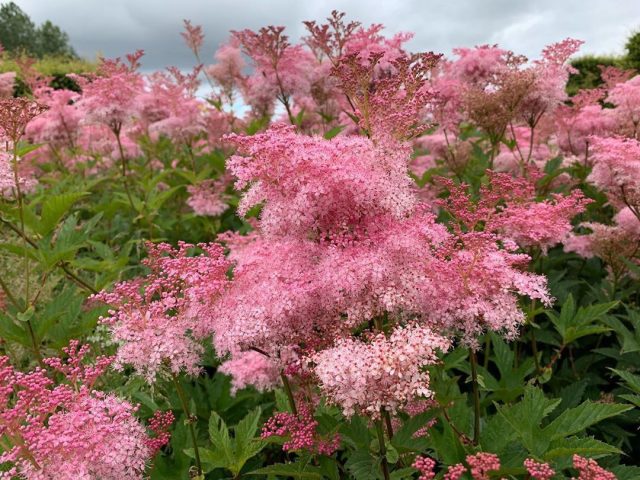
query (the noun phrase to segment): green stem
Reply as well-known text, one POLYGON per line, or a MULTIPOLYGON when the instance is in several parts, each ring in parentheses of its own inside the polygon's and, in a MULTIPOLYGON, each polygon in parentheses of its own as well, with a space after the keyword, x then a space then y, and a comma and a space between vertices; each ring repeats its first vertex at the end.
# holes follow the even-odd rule
POLYGON ((27 325, 35 356, 38 363, 41 368, 46 368, 45 364, 44 364, 42 355, 40 350, 39 343, 37 339, 32 325, 31 320, 27 320, 27 325))
POLYGON ((375 420, 376 430, 378 438, 380 452, 381 458, 381 469, 385 480, 390 480, 389 465, 386 456, 386 448, 384 434, 383 425, 381 420, 375 420))
POLYGON ((480 432, 480 399, 477 375, 477 359, 476 352, 469 348, 470 355, 471 373, 473 395, 474 415, 474 423, 473 444, 477 445, 479 440, 480 432))
POLYGON ((202 467, 201 462, 194 425, 195 421, 194 416, 191 415, 185 393, 176 375, 172 374, 172 378, 185 415, 186 416, 194 451, 197 472, 198 476, 202 476, 202 467))
POLYGON ((132 197, 130 192, 127 174, 127 170, 126 166, 127 164, 126 159, 120 137, 120 128, 116 128, 114 131, 117 141, 120 156, 121 164, 121 173, 123 178, 126 194, 133 212, 136 211, 132 197))
POLYGON ((281 370, 280 375, 283 385, 283 386, 288 399, 289 405, 293 414, 297 416, 298 412, 292 390, 291 386, 285 373, 281 370))

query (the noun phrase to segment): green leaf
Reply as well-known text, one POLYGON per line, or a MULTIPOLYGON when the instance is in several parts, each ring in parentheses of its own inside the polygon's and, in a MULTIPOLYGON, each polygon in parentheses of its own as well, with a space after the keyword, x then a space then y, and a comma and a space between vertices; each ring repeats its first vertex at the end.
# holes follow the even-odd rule
POLYGON ((544 433, 549 436, 552 440, 569 436, 582 431, 591 426, 603 420, 620 414, 631 409, 631 406, 622 404, 594 403, 589 400, 576 407, 566 410, 562 413, 544 429, 544 433))
POLYGON ((221 452, 222 458, 224 458, 227 465, 232 465, 234 459, 233 450, 233 446, 230 438, 229 431, 223 419, 219 416, 217 412, 212 411, 209 421, 209 434, 211 442, 216 452, 221 452))
POLYGON ((640 375, 633 374, 627 371, 610 368, 610 370, 614 372, 626 382, 626 387, 633 392, 640 393, 640 375))
POLYGON ((611 454, 617 454, 622 452, 618 448, 595 439, 591 437, 583 438, 571 437, 573 438, 563 438, 552 443, 551 448, 542 456, 546 460, 551 460, 563 457, 571 457, 575 454, 586 456, 604 455, 611 454))
POLYGON ((334 127, 325 133, 324 136, 325 139, 329 140, 335 137, 342 132, 342 130, 346 127, 341 125, 340 125, 335 127, 334 127))
POLYGON ((371 480, 381 478, 380 466, 379 465, 379 460, 371 455, 368 450, 357 450, 351 454, 345 465, 347 469, 355 480, 371 480))
POLYGON ((89 193, 83 192, 77 192, 75 193, 68 193, 52 196, 48 196, 43 204, 39 223, 37 231, 40 235, 45 236, 54 230, 60 221, 69 211, 74 204, 89 193))
POLYGON ((282 464, 274 464, 249 472, 250 474, 261 475, 279 475, 298 479, 313 480, 322 480, 322 476, 320 468, 308 465, 298 462, 294 463, 282 464))

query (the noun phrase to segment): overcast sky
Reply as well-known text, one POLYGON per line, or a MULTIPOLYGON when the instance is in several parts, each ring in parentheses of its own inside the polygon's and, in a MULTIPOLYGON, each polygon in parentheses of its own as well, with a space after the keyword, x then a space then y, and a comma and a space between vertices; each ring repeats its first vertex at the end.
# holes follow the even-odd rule
POLYGON ((384 23, 388 32, 410 31, 416 34, 409 47, 413 51, 431 50, 449 55, 453 47, 497 43, 506 48, 534 59, 544 46, 569 36, 587 41, 581 51, 585 53, 614 54, 620 53, 629 34, 640 28, 640 0, 349 0, 51 0, 13 0, 38 24, 48 19, 68 33, 72 44, 79 54, 92 59, 98 53, 112 58, 143 48, 146 54, 142 65, 145 70, 162 68, 171 65, 186 69, 194 63, 179 35, 185 18, 203 26, 206 34, 204 60, 208 62, 217 46, 227 38, 229 30, 283 24, 293 39, 304 35, 303 20, 322 20, 334 9, 347 12, 348 18, 360 21, 364 24, 384 23))

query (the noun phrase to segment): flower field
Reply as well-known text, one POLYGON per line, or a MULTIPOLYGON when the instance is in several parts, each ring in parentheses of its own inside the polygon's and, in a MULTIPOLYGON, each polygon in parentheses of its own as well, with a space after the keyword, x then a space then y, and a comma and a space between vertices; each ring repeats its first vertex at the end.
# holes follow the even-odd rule
POLYGON ((24 58, 0 78, 0 479, 55 480, 320 479, 339 480, 640 479, 640 75, 632 69, 601 67, 602 85, 567 95, 571 59, 583 42, 560 38, 532 60, 494 45, 456 48, 451 56, 408 50, 411 33, 387 34, 382 25, 362 25, 335 11, 324 22, 304 21, 305 37, 295 42, 282 27, 232 31, 213 59, 203 58, 204 30, 184 21, 185 55, 193 55, 194 69, 141 72, 142 50, 117 59, 101 59, 95 69, 69 74, 62 89, 24 58))

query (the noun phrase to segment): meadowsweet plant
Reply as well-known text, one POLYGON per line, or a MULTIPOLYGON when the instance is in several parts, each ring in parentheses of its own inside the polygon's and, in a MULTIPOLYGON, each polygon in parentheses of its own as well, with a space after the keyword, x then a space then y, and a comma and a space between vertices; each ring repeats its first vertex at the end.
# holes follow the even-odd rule
POLYGON ((11 480, 104 479, 209 480, 225 478, 399 480, 523 479, 628 480, 640 477, 638 419, 640 404, 640 286, 640 78, 635 71, 602 66, 597 87, 566 93, 577 71, 570 63, 583 42, 568 38, 546 47, 532 60, 496 45, 461 46, 449 53, 411 52, 411 32, 386 33, 382 24, 364 25, 334 10, 326 20, 306 20, 300 39, 280 26, 234 30, 209 59, 205 29, 185 19, 182 48, 196 59, 192 70, 142 71, 143 51, 97 62, 94 70, 73 72, 61 83, 39 73, 30 59, 18 60, 18 71, 0 74, 0 478, 11 480))

